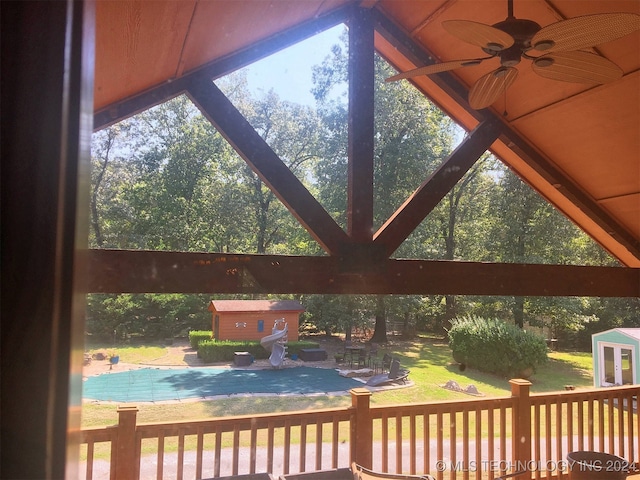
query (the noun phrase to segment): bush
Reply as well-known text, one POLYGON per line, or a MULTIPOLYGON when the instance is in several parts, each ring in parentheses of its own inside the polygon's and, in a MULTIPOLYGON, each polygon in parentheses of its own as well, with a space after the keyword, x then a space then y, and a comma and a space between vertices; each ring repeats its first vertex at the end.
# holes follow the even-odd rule
POLYGON ((191 347, 197 350, 200 343, 204 341, 212 341, 212 331, 189 331, 189 340, 191 347))
MULTIPOLYGON (((270 353, 256 341, 218 341, 210 339, 198 343, 198 354, 205 363, 220 362, 232 362, 234 359, 234 353, 237 351, 249 352, 255 359, 265 359, 269 357, 270 353)), ((313 342, 300 341, 296 342, 287 342, 287 347, 288 355, 299 354, 300 350, 304 348, 318 348, 320 344, 313 342)))
POLYGON ((452 321, 452 326, 448 333, 450 346, 454 359, 458 362, 482 371, 508 377, 528 377, 547 361, 547 346, 543 337, 521 329, 514 325, 508 324, 496 319, 485 319, 478 317, 464 317, 452 321))

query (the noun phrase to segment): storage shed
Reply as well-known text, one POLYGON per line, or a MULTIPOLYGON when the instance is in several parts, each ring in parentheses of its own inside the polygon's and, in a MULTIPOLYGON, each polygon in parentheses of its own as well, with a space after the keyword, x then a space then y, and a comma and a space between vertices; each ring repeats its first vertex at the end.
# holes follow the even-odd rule
POLYGON ((212 312, 212 324, 213 338, 220 340, 259 340, 270 333, 276 319, 284 318, 288 326, 288 341, 294 341, 298 340, 299 315, 306 309, 297 301, 293 300, 215 300, 210 302, 208 309, 212 312))
POLYGON ((640 384, 640 332, 640 328, 616 328, 592 335, 592 345, 594 376, 594 386, 599 387, 618 385, 640 384))

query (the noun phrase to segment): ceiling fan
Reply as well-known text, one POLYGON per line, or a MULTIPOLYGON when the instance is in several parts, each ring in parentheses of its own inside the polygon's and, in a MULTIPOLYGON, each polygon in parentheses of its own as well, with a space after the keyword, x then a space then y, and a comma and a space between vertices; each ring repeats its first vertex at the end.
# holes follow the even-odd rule
POLYGON ((395 81, 422 75, 430 75, 451 70, 478 65, 485 61, 497 58, 500 62, 499 66, 476 81, 469 91, 469 104, 474 110, 489 107, 516 79, 518 71, 515 67, 524 58, 531 61, 533 71, 540 76, 555 80, 580 83, 603 84, 620 78, 623 72, 616 64, 598 54, 582 50, 620 38, 640 28, 640 15, 632 13, 610 13, 587 15, 560 21, 544 27, 531 20, 515 18, 513 14, 513 0, 508 0, 508 15, 506 19, 492 26, 468 20, 451 20, 442 22, 442 27, 449 33, 470 44, 480 47, 488 55, 478 58, 448 61, 418 68, 390 77, 386 81, 395 81))

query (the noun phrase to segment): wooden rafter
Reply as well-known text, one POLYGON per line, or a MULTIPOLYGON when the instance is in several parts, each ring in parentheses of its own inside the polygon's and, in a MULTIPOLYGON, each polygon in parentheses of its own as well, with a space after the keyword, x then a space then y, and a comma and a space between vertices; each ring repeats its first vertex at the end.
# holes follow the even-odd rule
POLYGON ((344 244, 349 242, 349 238, 342 229, 262 138, 228 99, 207 76, 192 77, 187 89, 188 95, 220 133, 234 148, 321 246, 330 254, 338 254, 344 244))
POLYGON ((356 273, 345 273, 341 264, 343 259, 333 256, 303 257, 268 255, 246 255, 148 251, 92 250, 89 256, 90 282, 88 291, 99 293, 228 293, 421 294, 498 295, 533 296, 574 296, 635 297, 640 289, 640 269, 529 264, 499 264, 472 262, 386 259, 382 263, 382 270, 356 273))
POLYGON ((379 230, 374 237, 374 243, 384 249, 386 256, 390 256, 422 221, 439 203, 497 138, 500 132, 500 124, 494 121, 485 121, 476 128, 437 169, 405 202, 387 221, 379 230))

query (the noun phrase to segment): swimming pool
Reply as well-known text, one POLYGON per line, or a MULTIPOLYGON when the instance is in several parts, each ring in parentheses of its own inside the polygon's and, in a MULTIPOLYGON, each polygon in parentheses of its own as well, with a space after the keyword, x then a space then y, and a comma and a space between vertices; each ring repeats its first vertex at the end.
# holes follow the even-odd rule
POLYGON ((264 395, 268 394, 291 395, 326 394, 342 394, 353 388, 364 385, 360 381, 340 376, 335 370, 301 366, 282 369, 247 370, 200 367, 196 368, 172 369, 146 368, 121 372, 110 372, 87 378, 83 383, 83 399, 88 400, 115 402, 143 402, 176 401, 191 399, 206 399, 237 394, 249 394, 264 395))

